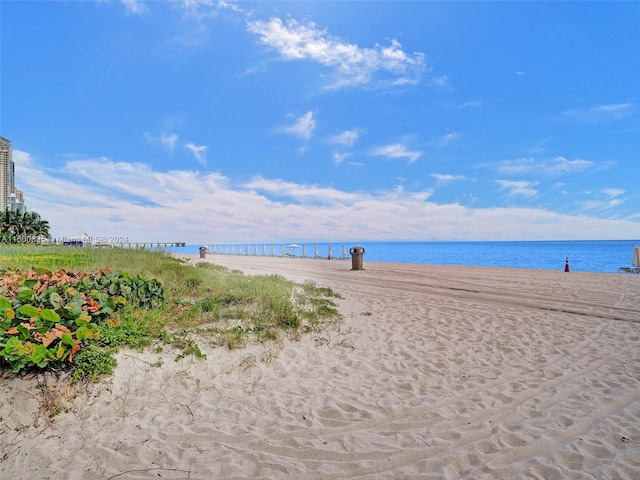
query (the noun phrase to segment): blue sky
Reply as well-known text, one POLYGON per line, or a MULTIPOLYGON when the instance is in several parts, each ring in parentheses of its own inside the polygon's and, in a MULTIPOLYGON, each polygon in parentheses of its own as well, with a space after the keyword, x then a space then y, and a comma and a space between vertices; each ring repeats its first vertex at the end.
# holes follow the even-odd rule
POLYGON ((17 186, 24 191, 27 205, 50 222, 54 237, 83 231, 93 236, 122 236, 134 241, 183 241, 190 243, 321 241, 425 240, 640 239, 640 2, 273 2, 161 1, 1 1, 0 134, 13 142, 17 186))

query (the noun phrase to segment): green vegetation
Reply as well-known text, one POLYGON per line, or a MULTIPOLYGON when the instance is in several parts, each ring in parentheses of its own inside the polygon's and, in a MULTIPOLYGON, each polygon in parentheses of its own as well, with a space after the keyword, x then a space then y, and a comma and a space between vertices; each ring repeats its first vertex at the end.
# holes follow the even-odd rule
POLYGON ((207 263, 194 265, 161 252, 124 249, 96 249, 68 247, 6 246, 0 248, 0 298, 0 366, 17 374, 46 370, 71 370, 73 379, 92 378, 111 373, 115 364, 114 353, 122 346, 140 349, 155 344, 158 349, 168 344, 178 349, 177 359, 186 355, 205 356, 200 347, 205 341, 210 345, 240 348, 251 342, 278 342, 287 337, 295 339, 306 333, 317 334, 341 319, 334 300, 337 296, 329 289, 321 288, 310 282, 298 286, 278 275, 250 276, 207 263))
POLYGON ((38 243, 44 239, 49 238, 49 223, 41 218, 39 214, 35 212, 30 212, 18 213, 8 209, 0 214, 0 241, 11 244, 26 243, 38 243))

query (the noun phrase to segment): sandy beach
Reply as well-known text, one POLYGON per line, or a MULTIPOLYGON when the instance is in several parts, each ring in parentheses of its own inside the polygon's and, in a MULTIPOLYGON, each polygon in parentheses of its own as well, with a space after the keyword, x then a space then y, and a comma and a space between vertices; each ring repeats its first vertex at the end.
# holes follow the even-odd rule
POLYGON ((344 323, 332 330, 278 346, 254 345, 237 351, 200 342, 208 359, 188 357, 176 362, 174 351, 120 352, 115 375, 89 387, 51 421, 39 414, 37 379, 0 379, 0 479, 229 479, 260 478, 289 479, 498 479, 640 479, 640 275, 373 263, 364 262, 364 271, 351 271, 349 261, 210 254, 204 260, 193 257, 192 262, 209 261, 251 274, 278 274, 297 282, 309 280, 338 291, 344 323))

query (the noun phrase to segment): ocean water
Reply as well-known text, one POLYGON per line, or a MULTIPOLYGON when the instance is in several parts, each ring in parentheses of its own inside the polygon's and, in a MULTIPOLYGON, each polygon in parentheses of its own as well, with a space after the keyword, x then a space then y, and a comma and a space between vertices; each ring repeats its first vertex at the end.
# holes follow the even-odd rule
MULTIPOLYGON (((617 273, 619 267, 631 267, 634 245, 640 244, 640 240, 620 240, 616 241, 506 241, 456 242, 346 242, 322 243, 299 243, 297 248, 287 248, 287 244, 207 244, 208 254, 231 254, 232 246, 234 254, 247 255, 247 246, 251 255, 271 255, 272 246, 275 256, 281 256, 283 247, 285 254, 303 256, 303 246, 305 257, 314 257, 317 244, 319 257, 327 258, 330 245, 333 258, 337 259, 342 256, 342 249, 344 244, 346 257, 350 259, 349 248, 359 245, 365 249, 363 260, 366 269, 366 261, 421 264, 459 265, 556 270, 564 270, 566 257, 568 257, 571 271, 617 273)), ((176 253, 198 253, 200 244, 168 249, 176 253)))

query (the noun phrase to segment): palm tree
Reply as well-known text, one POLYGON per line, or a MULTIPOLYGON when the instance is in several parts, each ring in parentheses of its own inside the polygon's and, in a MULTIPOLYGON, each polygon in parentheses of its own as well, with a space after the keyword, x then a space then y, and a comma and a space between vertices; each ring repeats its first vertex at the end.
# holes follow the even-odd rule
POLYGON ((32 235, 38 237, 44 237, 49 238, 49 222, 42 219, 38 213, 34 212, 29 212, 31 215, 29 222, 30 231, 27 234, 32 235))
POLYGON ((9 209, 6 209, 2 214, 0 218, 0 234, 5 241, 11 242, 11 238, 18 234, 19 224, 19 216, 16 212, 9 209))
POLYGON ((42 219, 37 212, 25 212, 20 214, 7 208, 0 216, 0 238, 9 243, 16 243, 20 241, 27 241, 27 237, 37 237, 38 241, 43 237, 50 238, 49 229, 49 225, 48 221, 42 219))

